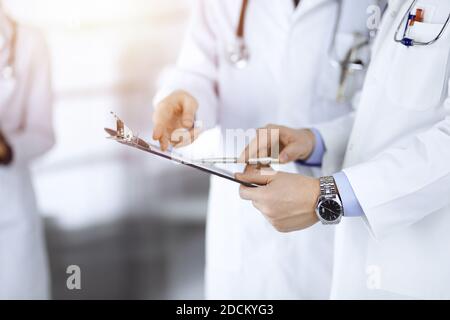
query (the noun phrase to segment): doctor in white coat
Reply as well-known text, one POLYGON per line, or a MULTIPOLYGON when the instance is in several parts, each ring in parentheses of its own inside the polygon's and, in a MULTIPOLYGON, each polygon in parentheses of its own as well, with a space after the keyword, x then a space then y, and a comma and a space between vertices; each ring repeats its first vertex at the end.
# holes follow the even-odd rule
MULTIPOLYGON (((327 0, 301 0, 297 7, 294 0, 266 0, 248 1, 243 36, 249 57, 246 67, 241 68, 230 62, 230 47, 235 48, 238 34, 236 30, 242 13, 243 0, 199 0, 176 68, 166 79, 155 100, 154 137, 165 149, 170 143, 177 145, 177 139, 170 139, 179 128, 186 128, 195 137, 198 132, 193 128, 194 120, 202 122, 202 131, 219 125, 224 137, 226 130, 258 128, 268 122, 276 122, 299 127, 330 120, 348 113, 351 109, 349 101, 336 103, 340 73, 340 69, 331 65, 330 56, 343 58, 358 39, 353 33, 367 33, 365 12, 370 1, 344 1, 341 19, 337 19, 341 1, 327 0)), ((318 225, 303 233, 281 235, 275 232, 250 204, 238 198, 238 184, 212 176, 207 221, 206 276, 206 297, 214 299, 246 298, 251 299, 279 298, 298 299, 327 299, 330 292, 333 246, 333 229, 318 225)), ((232 143, 224 144, 224 156, 239 156, 246 143, 237 149, 232 143)), ((361 78, 355 80, 347 95, 351 97, 361 83, 361 78)), ((300 171, 306 175, 312 175, 314 170, 304 167, 300 171)), ((285 170, 296 170, 294 166, 285 170)))
POLYGON ((30 162, 48 150, 53 144, 51 117, 52 98, 50 87, 49 55, 42 38, 37 32, 17 25, 7 17, 0 5, 0 177, 0 299, 45 299, 49 297, 48 276, 47 264, 41 220, 37 212, 29 168, 30 162))
MULTIPOLYGON (((372 63, 369 69, 357 113, 316 127, 319 131, 325 146, 322 163, 326 174, 332 174, 344 168, 340 173, 333 175, 343 207, 343 216, 336 230, 335 257, 332 291, 332 298, 381 298, 450 299, 450 196, 450 102, 449 89, 450 67, 450 0, 391 0, 373 49, 372 63), (409 13, 416 17, 403 34, 409 13)), ((268 184, 258 190, 241 189, 241 197, 253 201, 280 231, 300 230, 314 224, 319 220, 314 211, 320 194, 319 181, 302 176, 281 173, 269 178, 252 172, 239 178, 268 184)))

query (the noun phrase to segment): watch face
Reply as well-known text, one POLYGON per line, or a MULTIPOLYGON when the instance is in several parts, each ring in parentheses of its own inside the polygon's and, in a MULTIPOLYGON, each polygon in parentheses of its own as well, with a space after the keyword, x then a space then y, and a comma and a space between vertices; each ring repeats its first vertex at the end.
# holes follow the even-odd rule
POLYGON ((326 221, 332 222, 338 220, 342 214, 342 209, 341 205, 337 202, 333 200, 329 199, 325 199, 327 200, 322 201, 319 210, 320 216, 326 221))

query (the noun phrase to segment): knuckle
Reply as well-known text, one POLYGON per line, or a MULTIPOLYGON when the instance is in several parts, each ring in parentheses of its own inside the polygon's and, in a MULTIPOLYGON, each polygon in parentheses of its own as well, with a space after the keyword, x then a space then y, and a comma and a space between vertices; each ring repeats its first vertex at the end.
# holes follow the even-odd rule
POLYGON ((274 214, 273 210, 270 208, 266 208, 268 207, 264 208, 264 211, 265 215, 273 220, 276 220, 276 214, 274 214))
POLYGON ((279 232, 282 233, 289 233, 290 231, 289 229, 285 227, 282 227, 276 230, 279 232))
POLYGON ((270 123, 270 125, 269 123, 266 127, 266 129, 273 130, 281 130, 283 127, 282 126, 270 123))
POLYGON ((278 221, 274 221, 274 223, 272 224, 276 231, 280 232, 281 233, 288 233, 289 231, 289 230, 285 224, 280 221, 276 220, 278 221))
POLYGON ((179 90, 175 90, 171 95, 173 97, 177 97, 177 98, 185 96, 186 96, 190 95, 184 90, 180 89, 179 90))
POLYGON ((275 229, 280 232, 283 228, 282 224, 278 220, 274 219, 270 219, 269 221, 274 228, 275 229))
POLYGON ((265 216, 271 220, 275 220, 275 218, 272 211, 270 207, 264 204, 259 204, 258 208, 265 216))

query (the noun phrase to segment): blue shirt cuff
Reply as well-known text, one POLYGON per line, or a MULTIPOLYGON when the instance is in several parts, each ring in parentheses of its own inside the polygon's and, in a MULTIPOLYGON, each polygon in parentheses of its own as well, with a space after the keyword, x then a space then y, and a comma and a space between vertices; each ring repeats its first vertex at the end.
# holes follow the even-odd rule
POLYGON ((344 217, 360 217, 364 215, 364 212, 358 200, 348 179, 344 172, 340 172, 333 175, 342 203, 344 210, 344 217))
POLYGON ((313 128, 309 129, 312 131, 315 137, 315 146, 313 151, 309 158, 303 161, 298 161, 296 162, 302 165, 314 167, 318 167, 322 166, 322 161, 326 150, 324 142, 322 137, 320 133, 317 129, 313 128))

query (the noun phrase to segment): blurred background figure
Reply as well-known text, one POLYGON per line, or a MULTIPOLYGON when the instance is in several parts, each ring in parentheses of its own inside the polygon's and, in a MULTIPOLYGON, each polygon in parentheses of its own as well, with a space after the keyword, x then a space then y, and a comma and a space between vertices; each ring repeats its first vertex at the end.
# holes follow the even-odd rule
MULTIPOLYGON (((56 143, 53 149, 33 165, 32 170, 39 211, 44 218, 52 286, 52 299, 130 299, 203 298, 204 225, 207 203, 208 176, 128 149, 105 139, 103 128, 115 124, 108 111, 116 111, 142 138, 151 139, 151 105, 159 75, 164 68, 174 62, 182 42, 191 6, 190 0, 5 0, 3 4, 9 15, 21 24, 37 28, 45 35, 50 51, 54 97, 53 121, 56 143), (66 283, 68 278, 67 267, 77 265, 81 270, 81 290, 68 290, 66 283)), ((0 192, 2 198, 10 195, 7 190, 0 192)), ((1 189, 5 188, 1 176, 0 181, 1 189)))
POLYGON ((30 162, 50 149, 53 144, 51 113, 52 99, 50 81, 49 56, 43 38, 33 30, 17 24, 5 14, 0 1, 0 299, 45 299, 49 297, 47 258, 40 216, 37 211, 29 169, 30 162))

